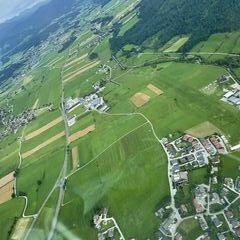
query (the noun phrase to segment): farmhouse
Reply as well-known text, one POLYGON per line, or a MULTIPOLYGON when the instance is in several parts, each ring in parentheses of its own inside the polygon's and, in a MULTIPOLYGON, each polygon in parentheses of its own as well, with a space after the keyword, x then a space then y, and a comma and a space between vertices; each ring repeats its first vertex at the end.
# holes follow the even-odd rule
POLYGON ((184 172, 178 172, 173 174, 172 177, 172 182, 174 183, 175 187, 178 187, 183 185, 187 183, 188 181, 188 172, 186 171, 184 172))
POLYGON ((87 96, 86 97, 81 99, 80 102, 87 108, 93 110, 105 111, 109 110, 109 108, 105 102, 103 98, 104 97, 100 97, 95 93, 93 94, 91 94, 87 96))
POLYGON ((208 226, 206 221, 204 217, 203 216, 199 216, 199 218, 198 218, 200 226, 202 229, 204 231, 208 229, 208 226))
POLYGON ((223 222, 219 220, 217 216, 213 216, 215 217, 212 217, 212 221, 216 228, 217 227, 218 228, 222 226, 223 224, 223 222))
POLYGON ((175 215, 173 212, 161 225, 159 229, 162 232, 167 235, 171 234, 173 231, 174 224, 175 220, 175 215))
POLYGON ((232 90, 228 91, 222 98, 221 100, 228 103, 232 105, 238 106, 239 108, 240 104, 240 91, 238 87, 240 86, 238 86, 236 87, 232 90))
POLYGON ((70 112, 76 108, 76 107, 80 105, 79 99, 78 98, 74 98, 74 99, 71 97, 66 101, 65 106, 66 110, 69 112, 70 112))
POLYGON ((201 213, 205 210, 204 206, 200 203, 194 198, 193 200, 193 204, 197 213, 201 213))
POLYGON ((76 117, 77 119, 76 113, 75 115, 68 119, 67 120, 68 125, 69 127, 73 126, 76 122, 76 117))
POLYGON ((218 233, 217 236, 218 240, 225 240, 226 238, 223 233, 218 233))

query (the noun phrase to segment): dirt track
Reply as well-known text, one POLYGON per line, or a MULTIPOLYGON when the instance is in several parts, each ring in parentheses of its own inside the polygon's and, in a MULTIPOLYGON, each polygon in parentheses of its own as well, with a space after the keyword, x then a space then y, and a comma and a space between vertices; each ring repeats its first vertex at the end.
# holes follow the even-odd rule
POLYGON ((36 147, 31 150, 26 152, 22 154, 22 157, 23 159, 28 157, 30 156, 41 149, 54 142, 59 139, 65 135, 65 132, 64 131, 50 138, 46 141, 42 143, 36 147))
POLYGON ((88 127, 83 130, 77 132, 71 135, 69 138, 70 143, 86 135, 95 130, 95 125, 92 125, 88 127))
POLYGON ((79 71, 75 72, 63 81, 65 82, 63 83, 66 83, 75 77, 88 70, 96 66, 101 62, 99 61, 89 64, 86 65, 79 69, 77 70, 79 71))
POLYGON ((51 128, 56 125, 62 121, 63 121, 63 118, 62 117, 58 117, 58 118, 49 123, 42 127, 30 133, 26 136, 25 135, 25 140, 27 140, 32 139, 32 138, 37 136, 51 128))
POLYGON ((147 103, 150 99, 151 98, 147 95, 143 93, 136 93, 136 94, 132 96, 130 100, 131 100, 131 101, 135 106, 139 108, 140 107, 147 103))
POLYGON ((147 88, 156 94, 159 95, 163 94, 163 91, 158 88, 152 84, 149 84, 147 87, 147 88))

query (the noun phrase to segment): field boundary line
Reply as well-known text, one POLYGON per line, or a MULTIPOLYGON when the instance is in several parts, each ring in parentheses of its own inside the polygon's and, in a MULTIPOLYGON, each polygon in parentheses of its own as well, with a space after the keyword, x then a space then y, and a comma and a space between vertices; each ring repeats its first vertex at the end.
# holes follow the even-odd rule
POLYGON ((128 135, 142 127, 148 123, 147 121, 142 124, 131 130, 125 134, 123 135, 119 138, 113 142, 101 152, 98 154, 91 160, 87 163, 75 171, 71 173, 67 176, 67 178, 70 177, 77 172, 81 170, 93 162, 101 155, 116 143, 128 135))
POLYGON ((65 136, 65 131, 63 131, 59 133, 45 141, 40 144, 32 149, 28 151, 23 153, 22 155, 22 159, 24 159, 32 155, 42 149, 54 142, 61 138, 61 137, 65 136))
POLYGON ((37 136, 38 136, 43 133, 55 126, 63 121, 63 120, 62 116, 61 116, 57 118, 48 123, 41 127, 27 134, 24 139, 25 139, 25 141, 29 140, 37 136))

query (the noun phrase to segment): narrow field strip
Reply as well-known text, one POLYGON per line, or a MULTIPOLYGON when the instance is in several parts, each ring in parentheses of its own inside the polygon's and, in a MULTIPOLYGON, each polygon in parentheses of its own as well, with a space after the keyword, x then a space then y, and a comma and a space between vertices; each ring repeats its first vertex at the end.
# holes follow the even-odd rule
POLYGON ((61 116, 42 127, 32 132, 27 135, 26 135, 24 139, 27 140, 32 139, 32 138, 37 136, 44 132, 53 127, 59 123, 63 121, 63 120, 62 116, 61 116))
POLYGON ((147 88, 156 94, 159 95, 163 94, 163 91, 158 88, 152 84, 149 84, 147 87, 147 88))
POLYGON ((72 170, 76 170, 79 166, 79 159, 78 146, 75 146, 72 150, 72 170))
POLYGON ((66 79, 65 78, 64 83, 66 83, 73 79, 75 77, 76 77, 82 73, 98 65, 99 63, 100 65, 100 61, 96 61, 98 62, 95 62, 89 65, 88 63, 88 65, 83 67, 75 73, 70 76, 66 79))
POLYGON ((54 142, 64 136, 65 136, 65 131, 63 131, 58 134, 50 138, 46 141, 34 148, 33 149, 22 154, 22 157, 23 159, 28 157, 35 153, 41 149, 54 142))
POLYGON ((12 181, 8 183, 4 186, 0 188, 0 204, 4 203, 12 199, 13 189, 14 185, 14 181, 12 181))
POLYGON ((69 137, 69 142, 71 143, 80 138, 88 134, 96 129, 96 128, 95 124, 92 125, 84 129, 73 134, 69 137))
POLYGON ((13 191, 14 183, 14 172, 12 172, 0 179, 0 204, 1 204, 10 200, 11 200, 13 191))
POLYGON ((62 57, 54 59, 53 61, 48 64, 48 66, 52 67, 50 66, 52 66, 63 59, 64 57, 63 55, 62 57))
POLYGON ((82 56, 71 61, 67 63, 64 67, 64 68, 69 66, 79 61, 80 60, 81 60, 87 57, 88 54, 86 54, 82 55, 82 56))
POLYGON ((73 75, 80 71, 81 70, 87 68, 87 67, 92 65, 93 63, 94 62, 89 62, 91 63, 88 63, 81 67, 71 72, 64 75, 63 74, 63 78, 68 78, 73 75))
POLYGON ((24 235, 24 233, 25 233, 28 226, 31 221, 31 218, 20 218, 17 222, 15 226, 14 231, 11 237, 11 240, 16 240, 23 239, 24 235))
POLYGON ((0 188, 4 186, 10 182, 14 180, 14 172, 12 172, 8 174, 7 175, 0 179, 0 188))
POLYGON ((119 141, 133 132, 137 130, 147 124, 149 124, 149 123, 147 120, 146 122, 138 126, 132 130, 128 132, 116 140, 112 143, 106 148, 101 152, 94 157, 94 158, 84 165, 68 175, 67 178, 71 176, 77 172, 81 170, 86 167, 93 162, 106 151, 109 149, 115 144, 119 141))
POLYGON ((77 62, 75 63, 77 64, 74 64, 68 67, 63 69, 63 73, 64 73, 70 70, 80 63, 84 62, 84 59, 82 59, 77 62))

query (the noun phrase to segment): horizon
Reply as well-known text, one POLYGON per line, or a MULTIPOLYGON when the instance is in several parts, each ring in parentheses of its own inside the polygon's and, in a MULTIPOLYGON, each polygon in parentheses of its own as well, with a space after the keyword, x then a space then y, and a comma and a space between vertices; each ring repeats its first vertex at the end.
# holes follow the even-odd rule
POLYGON ((30 9, 34 7, 35 5, 45 1, 48 1, 46 0, 12 0, 11 2, 7 2, 4 0, 0 0, 0 6, 1 4, 0 13, 0 23, 3 23, 19 15, 28 9, 30 9))

